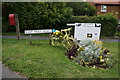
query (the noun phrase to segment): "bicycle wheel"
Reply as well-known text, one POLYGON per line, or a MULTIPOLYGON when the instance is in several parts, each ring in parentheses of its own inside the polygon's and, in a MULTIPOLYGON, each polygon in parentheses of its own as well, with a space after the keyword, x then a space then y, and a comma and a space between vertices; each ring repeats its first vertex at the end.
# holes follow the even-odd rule
POLYGON ((71 39, 69 39, 68 42, 69 45, 74 45, 75 44, 73 40, 71 39))
POLYGON ((56 45, 56 39, 55 41, 54 36, 51 40, 51 43, 53 46, 56 45))

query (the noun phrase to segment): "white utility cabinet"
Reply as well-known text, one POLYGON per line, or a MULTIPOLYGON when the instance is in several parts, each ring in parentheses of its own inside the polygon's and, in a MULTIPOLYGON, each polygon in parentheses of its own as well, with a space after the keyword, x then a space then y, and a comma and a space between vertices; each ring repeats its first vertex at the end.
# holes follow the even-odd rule
POLYGON ((75 39, 80 40, 84 40, 88 39, 93 40, 99 40, 100 36, 101 24, 99 23, 75 23, 74 36, 75 39))

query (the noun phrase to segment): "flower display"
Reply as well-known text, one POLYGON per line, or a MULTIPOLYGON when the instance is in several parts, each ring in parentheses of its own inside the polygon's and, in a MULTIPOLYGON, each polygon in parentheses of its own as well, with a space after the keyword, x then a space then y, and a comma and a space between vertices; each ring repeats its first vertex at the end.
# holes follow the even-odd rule
POLYGON ((79 48, 75 47, 77 48, 75 52, 74 50, 74 54, 77 55, 73 57, 75 58, 72 58, 74 63, 75 62, 76 62, 81 65, 86 66, 92 67, 103 68, 110 68, 112 67, 114 63, 112 59, 112 54, 111 56, 110 51, 105 48, 103 48, 103 43, 100 41, 86 40, 82 40, 80 41, 75 41, 75 43, 78 47, 79 48))
POLYGON ((112 55, 109 50, 103 47, 103 42, 94 40, 79 40, 81 41, 75 40, 72 36, 71 38, 70 32, 71 28, 67 28, 69 29, 63 29, 60 31, 54 32, 52 35, 52 45, 57 45, 58 47, 61 43, 67 50, 67 52, 65 54, 68 58, 74 62, 79 64, 83 66, 87 66, 95 68, 109 68, 113 67, 114 63, 112 56, 112 55))

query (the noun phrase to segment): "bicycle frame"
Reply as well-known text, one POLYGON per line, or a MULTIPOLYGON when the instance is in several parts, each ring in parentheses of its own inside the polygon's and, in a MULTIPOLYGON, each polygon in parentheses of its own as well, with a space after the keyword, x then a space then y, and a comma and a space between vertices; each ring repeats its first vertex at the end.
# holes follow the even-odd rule
POLYGON ((74 41, 74 39, 75 38, 71 37, 70 32, 72 29, 73 28, 70 28, 66 29, 61 29, 61 31, 55 32, 53 33, 51 37, 52 37, 52 38, 51 42, 52 40, 52 45, 56 45, 59 46, 62 42, 62 45, 68 49, 71 47, 74 41), (56 33, 57 33, 57 34, 56 35, 56 33))

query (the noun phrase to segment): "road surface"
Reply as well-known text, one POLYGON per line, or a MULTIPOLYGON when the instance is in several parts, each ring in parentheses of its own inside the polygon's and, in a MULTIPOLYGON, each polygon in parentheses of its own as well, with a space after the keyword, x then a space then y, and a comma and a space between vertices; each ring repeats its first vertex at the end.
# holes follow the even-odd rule
MULTIPOLYGON (((118 42, 119 41, 120 42, 118 39, 99 39, 103 42, 118 42)), ((49 39, 49 37, 37 36, 32 36, 32 39, 49 39)), ((0 37, 5 38, 9 38, 16 39, 16 36, 14 36, 2 35, 4 36, 0 36, 0 37)), ((29 36, 21 36, 21 39, 29 39, 29 36)))

